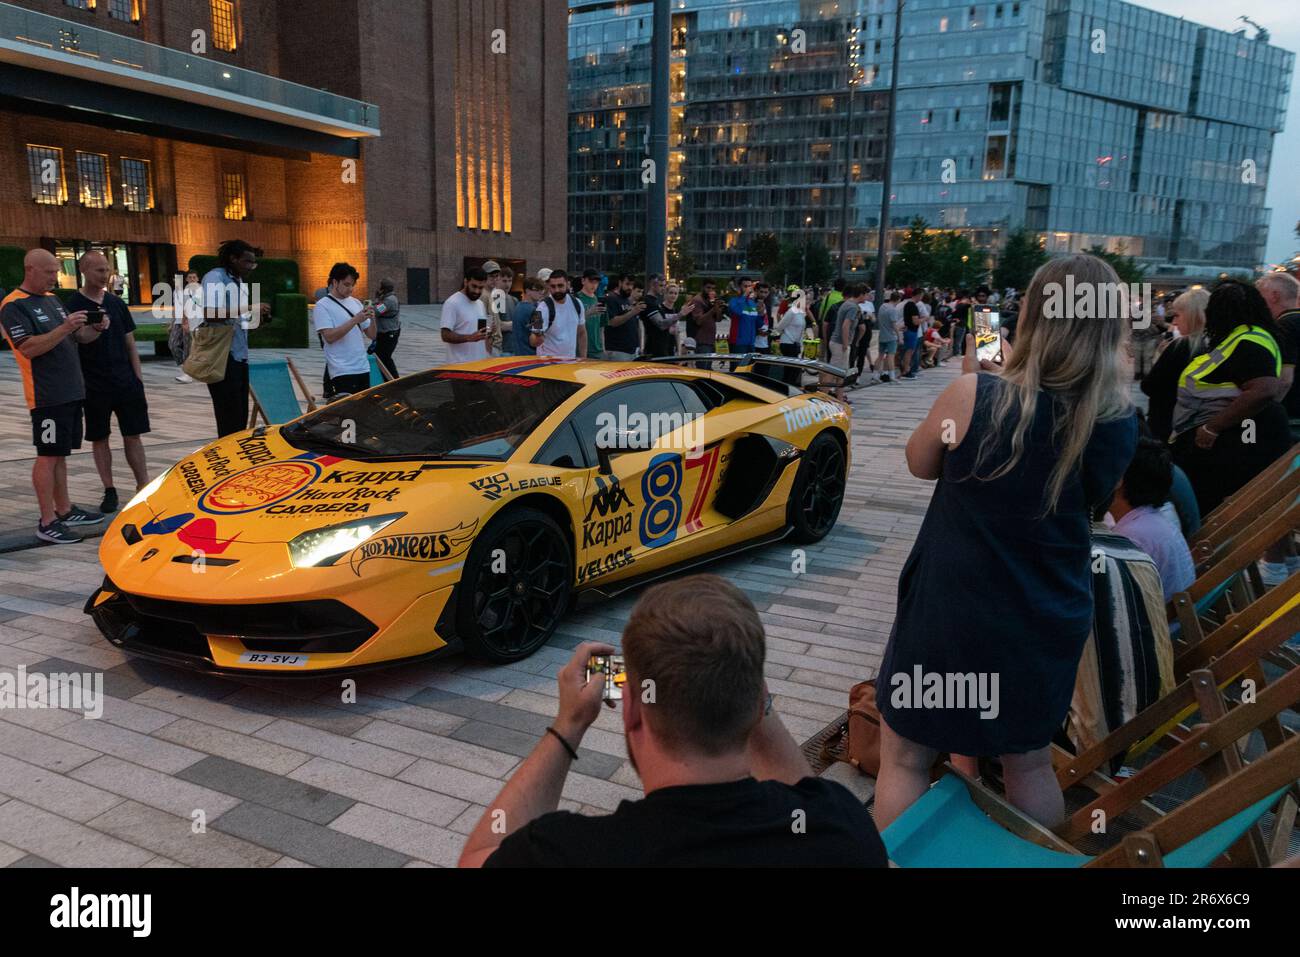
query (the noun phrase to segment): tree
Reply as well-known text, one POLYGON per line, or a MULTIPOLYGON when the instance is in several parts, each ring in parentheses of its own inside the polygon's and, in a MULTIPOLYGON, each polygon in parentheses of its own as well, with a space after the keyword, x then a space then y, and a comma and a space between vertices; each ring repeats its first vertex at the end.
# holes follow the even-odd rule
POLYGON ((644 236, 635 236, 625 244, 615 260, 615 272, 633 275, 640 275, 644 273, 646 265, 646 245, 644 236))
POLYGON ((933 238, 931 256, 932 267, 927 278, 932 284, 945 289, 970 289, 983 283, 987 277, 986 254, 976 249, 968 237, 956 231, 944 231, 933 238))
POLYGON ((1010 288, 1025 290, 1035 272, 1049 258, 1040 245, 1036 233, 1022 227, 1010 233, 993 274, 993 286, 999 290, 1010 288))
POLYGON ((778 275, 792 283, 808 286, 829 282, 835 272, 829 249, 820 240, 804 240, 799 242, 786 242, 781 245, 781 254, 778 275))
POLYGON ((748 245, 746 257, 749 269, 762 273, 766 276, 769 271, 780 266, 782 246, 775 233, 767 232, 755 236, 748 245))
POLYGON ((886 269, 886 283, 892 286, 912 286, 922 284, 928 280, 933 269, 932 256, 933 239, 928 231, 928 223, 918 215, 912 222, 897 252, 888 262, 886 269))
POLYGON ((667 263, 669 272, 675 280, 681 281, 690 277, 696 272, 697 266, 696 260, 688 239, 685 235, 675 234, 669 239, 667 251, 667 263))
POLYGON ((1146 267, 1139 264, 1133 257, 1126 255, 1126 250, 1122 242, 1116 252, 1107 251, 1100 245, 1094 245, 1087 252, 1106 261, 1114 268, 1121 282, 1128 284, 1140 284, 1144 280, 1146 267))

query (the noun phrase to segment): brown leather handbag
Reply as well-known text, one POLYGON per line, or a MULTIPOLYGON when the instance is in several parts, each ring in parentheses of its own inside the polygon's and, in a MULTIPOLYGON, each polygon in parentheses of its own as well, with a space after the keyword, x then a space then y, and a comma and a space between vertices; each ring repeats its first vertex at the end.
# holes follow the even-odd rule
POLYGON ((845 751, 848 761, 863 772, 874 777, 879 775, 881 756, 881 718, 876 703, 876 681, 872 679, 853 686, 850 691, 847 725, 847 739, 845 751))

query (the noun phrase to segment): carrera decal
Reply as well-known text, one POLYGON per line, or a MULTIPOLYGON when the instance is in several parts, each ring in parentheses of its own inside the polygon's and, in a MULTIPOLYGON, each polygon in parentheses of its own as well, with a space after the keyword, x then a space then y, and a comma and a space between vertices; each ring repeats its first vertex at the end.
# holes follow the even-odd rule
POLYGON ((508 473, 499 473, 492 476, 471 481, 469 485, 490 501, 496 501, 502 498, 505 494, 540 487, 557 487, 564 484, 559 476, 510 480, 508 473))
POLYGON ((266 508, 291 497, 314 482, 321 474, 321 467, 316 461, 295 460, 256 466, 233 475, 209 489, 199 498, 198 507, 209 514, 223 515, 243 514, 266 508))
POLYGON ((630 548, 625 548, 577 567, 577 583, 581 585, 596 578, 604 576, 634 564, 635 560, 632 555, 630 548))
POLYGON ((199 518, 178 531, 177 538, 192 549, 206 554, 219 555, 223 553, 238 539, 239 535, 224 540, 217 537, 217 526, 215 520, 208 518, 199 518))
POLYGON ((632 510, 635 506, 626 490, 615 476, 611 476, 607 481, 598 475, 595 479, 597 488, 584 519, 583 532, 583 548, 614 545, 625 535, 631 532, 633 524, 632 510), (620 514, 625 505, 629 511, 620 514))
POLYGON ((351 569, 359 578, 363 564, 376 559, 388 559, 407 562, 435 563, 459 556, 467 550, 478 524, 477 520, 466 526, 463 522, 454 529, 429 533, 386 536, 364 542, 353 551, 350 557, 351 569))
POLYGON ((652 374, 662 374, 664 370, 660 367, 650 366, 642 366, 638 367, 615 370, 601 373, 600 376, 605 379, 614 380, 637 376, 652 374))
POLYGON ((645 504, 639 521, 639 536, 642 545, 647 548, 656 548, 670 543, 675 539, 677 530, 682 517, 683 505, 680 494, 683 475, 681 455, 664 453, 654 457, 642 478, 642 496, 645 504))
POLYGON ((179 472, 191 497, 197 498, 205 491, 208 483, 203 477, 198 465, 191 461, 186 461, 180 465, 179 472))

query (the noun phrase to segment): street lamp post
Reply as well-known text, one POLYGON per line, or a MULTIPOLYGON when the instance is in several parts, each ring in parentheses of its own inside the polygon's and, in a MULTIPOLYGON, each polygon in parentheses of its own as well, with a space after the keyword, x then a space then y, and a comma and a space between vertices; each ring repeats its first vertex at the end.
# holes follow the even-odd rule
POLYGON ((653 10, 650 133, 649 142, 653 172, 647 195, 646 239, 646 274, 666 274, 667 206, 671 33, 671 0, 654 0, 653 10))
POLYGON ((807 264, 809 240, 809 230, 812 219, 811 215, 805 218, 805 226, 803 240, 801 287, 806 289, 807 283, 807 264))
POLYGON ((860 70, 859 56, 858 27, 849 27, 847 54, 848 62, 846 91, 848 100, 844 152, 844 172, 840 219, 840 244, 838 262, 838 276, 844 278, 847 260, 847 247, 849 239, 849 197, 851 186, 853 127, 855 92, 860 70))
POLYGON ((895 138, 895 119, 900 56, 902 17, 905 0, 897 0, 895 14, 890 91, 888 101, 886 138, 882 184, 882 195, 878 242, 875 287, 875 303, 878 310, 883 304, 887 258, 887 247, 892 181, 892 166, 895 138))

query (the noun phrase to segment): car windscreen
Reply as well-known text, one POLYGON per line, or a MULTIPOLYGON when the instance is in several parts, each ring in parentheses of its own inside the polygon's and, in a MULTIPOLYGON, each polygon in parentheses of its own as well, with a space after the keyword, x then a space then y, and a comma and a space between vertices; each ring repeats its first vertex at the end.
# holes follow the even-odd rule
POLYGON ((553 411, 581 387, 575 384, 544 379, 461 370, 435 370, 394 381, 332 404, 281 429, 285 440, 311 451, 324 451, 348 458, 463 458, 505 460, 553 411))

